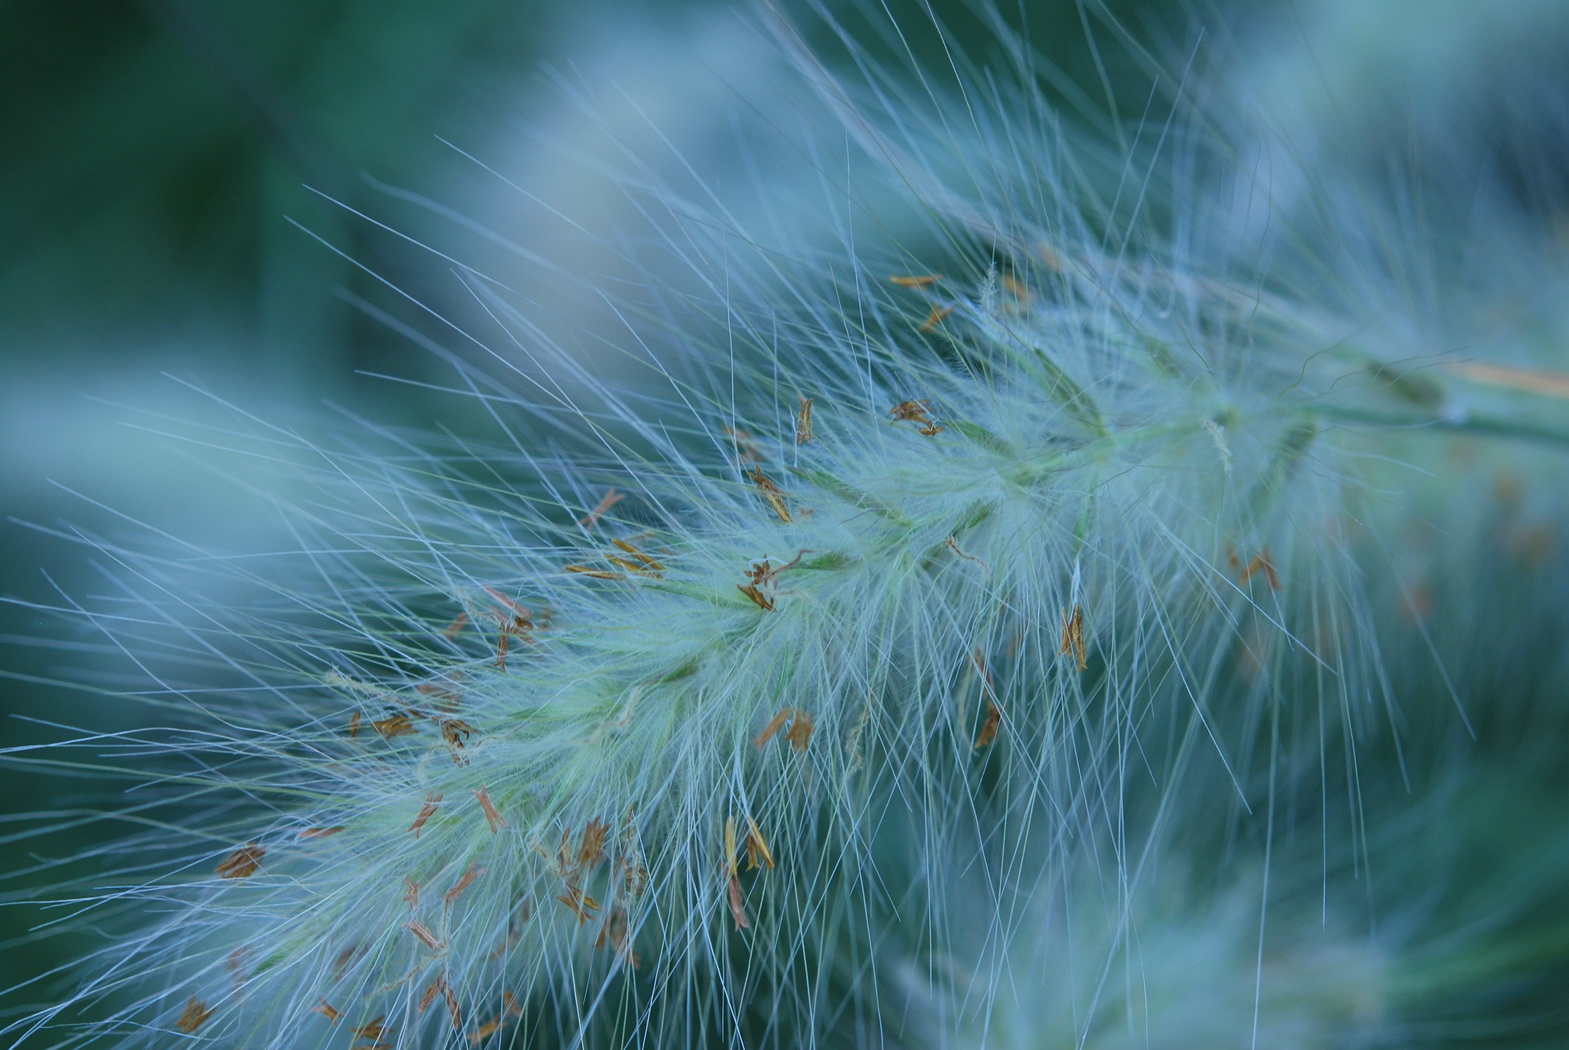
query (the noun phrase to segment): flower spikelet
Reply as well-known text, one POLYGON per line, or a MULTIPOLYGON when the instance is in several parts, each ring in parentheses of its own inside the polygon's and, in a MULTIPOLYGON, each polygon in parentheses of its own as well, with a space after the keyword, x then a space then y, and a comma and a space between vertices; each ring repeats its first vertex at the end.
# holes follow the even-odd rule
MULTIPOLYGON (((1384 700, 1349 525, 1359 504, 1350 421, 1411 408, 1401 391, 1347 381, 1378 364, 1373 354, 1333 353, 1320 316, 1259 280, 1239 294, 1238 259, 1191 254, 1141 225, 1122 230, 1136 251, 1102 235, 1120 219, 1046 159, 1027 161, 974 125, 949 152, 987 157, 988 183, 910 161, 924 131, 885 144, 853 107, 848 125, 888 167, 885 190, 927 217, 932 237, 869 247, 846 237, 829 266, 808 249, 735 262, 723 210, 681 229, 680 253, 700 277, 723 263, 740 284, 708 303, 723 332, 695 320, 661 345, 661 322, 631 340, 655 359, 656 391, 595 389, 564 409, 586 452, 557 456, 513 435, 543 425, 519 397, 494 450, 463 442, 296 443, 312 497, 284 507, 302 549, 261 569, 228 563, 243 602, 169 602, 178 572, 154 557, 119 551, 150 614, 109 628, 123 644, 217 663, 237 684, 192 698, 190 731, 127 741, 195 785, 172 803, 193 836, 183 874, 116 894, 167 916, 115 946, 93 992, 121 1000, 112 1023, 257 1047, 313 1046, 329 1036, 391 1047, 482 1045, 504 1035, 677 1046, 683 1033, 727 1024, 764 998, 801 1014, 777 1022, 805 1039, 823 1010, 799 975, 878 959, 854 914, 899 819, 905 852, 930 861, 906 894, 971 885, 938 860, 982 812, 1000 838, 1017 824, 1071 856, 1041 866, 1064 885, 1100 854, 1131 871, 1130 842, 1101 843, 1098 828, 1135 826, 1189 776, 1222 782, 1220 813, 1247 809, 1335 733, 1356 734, 1384 700), (225 959, 254 959, 238 992, 225 959)), ((1050 114, 1032 82, 994 105, 1050 114)), ((657 202, 684 220, 701 209, 665 196, 657 202)), ((875 1001, 870 980, 844 994, 875 1001)))

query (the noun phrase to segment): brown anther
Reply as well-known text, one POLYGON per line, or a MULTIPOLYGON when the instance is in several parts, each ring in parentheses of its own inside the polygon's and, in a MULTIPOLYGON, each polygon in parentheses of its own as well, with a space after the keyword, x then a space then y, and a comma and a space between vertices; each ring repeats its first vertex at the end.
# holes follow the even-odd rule
POLYGON ((602 922, 600 931, 594 944, 595 949, 604 948, 612 923, 620 916, 624 925, 625 920, 625 910, 614 904, 606 913, 602 922))
POLYGON ((750 582, 762 586, 776 586, 781 573, 798 565, 804 556, 811 549, 801 549, 791 561, 776 567, 771 567, 770 560, 766 558, 759 562, 752 563, 748 570, 748 575, 750 582))
MULTIPOLYGON (((1266 546, 1261 552, 1253 557, 1241 572, 1239 583, 1245 586, 1257 573, 1263 573, 1269 586, 1272 591, 1279 591, 1281 587, 1281 582, 1271 559, 1269 551, 1266 546)), ((1235 568, 1236 560, 1233 556, 1232 561, 1235 568)))
POLYGON ((635 901, 640 898, 647 884, 648 872, 634 851, 633 856, 618 859, 617 865, 625 898, 635 901))
POLYGON ((545 613, 537 623, 533 613, 489 586, 484 589, 498 602, 504 605, 510 611, 492 610, 491 614, 499 624, 496 667, 504 672, 506 668, 506 659, 510 646, 510 638, 514 636, 532 642, 534 632, 547 626, 545 613))
POLYGON ((411 910, 417 911, 419 905, 419 883, 410 877, 404 877, 405 887, 405 891, 403 899, 410 907, 411 910))
POLYGON ((236 984, 240 984, 244 982, 247 976, 246 969, 251 951, 249 945, 242 945, 226 955, 223 962, 226 969, 230 971, 236 984))
POLYGON ((808 550, 802 549, 791 562, 773 568, 769 559, 765 558, 750 565, 747 571, 748 583, 738 584, 737 588, 764 611, 774 611, 776 607, 773 592, 777 587, 778 576, 784 571, 797 565, 808 550))
POLYGON ((326 838, 337 834, 345 830, 343 825, 324 827, 314 827, 303 829, 299 832, 297 837, 302 840, 326 838))
POLYGON ((414 821, 408 830, 418 837, 421 830, 430 817, 435 814, 443 797, 442 793, 432 792, 426 798, 414 821))
POLYGON ((759 735, 753 739, 753 743, 760 751, 767 743, 796 713, 796 709, 792 707, 784 707, 770 720, 759 735))
POLYGON ((417 1005, 418 1011, 422 1013, 430 1007, 438 993, 442 996, 447 1007, 455 1029, 461 1029, 461 1017, 460 1008, 446 972, 441 972, 427 987, 417 1005))
POLYGON ((577 522, 587 530, 593 530, 601 518, 605 514, 617 503, 626 497, 618 492, 612 486, 594 508, 577 522))
POLYGON ((760 467, 754 469, 750 475, 751 480, 756 484, 761 494, 783 523, 791 523, 793 519, 787 506, 782 492, 775 483, 764 474, 760 467))
POLYGON ((744 910, 740 884, 736 872, 732 871, 728 875, 727 883, 728 901, 737 932, 750 926, 744 910))
POLYGON ((252 875, 259 867, 267 849, 253 841, 238 848, 232 852, 214 869, 220 877, 226 879, 241 879, 252 875))
POLYGON ((463 874, 451 888, 443 894, 441 899, 444 903, 449 905, 455 902, 480 874, 487 869, 478 867, 475 863, 471 863, 463 874))
POLYGON ((213 1011, 201 1000, 192 995, 182 1013, 175 1023, 175 1027, 188 1034, 194 1033, 203 1026, 210 1017, 213 1011))
POLYGON ((372 721, 371 726, 385 739, 390 739, 415 732, 411 717, 405 714, 395 714, 382 719, 372 721))
POLYGON ((502 1026, 508 1017, 522 1017, 522 1011, 514 995, 509 991, 504 991, 502 997, 503 1005, 502 1012, 497 1016, 487 1021, 468 1036, 468 1040, 477 1045, 497 1032, 502 1026))
POLYGON ((795 427, 795 444, 800 446, 812 443, 814 439, 814 430, 812 414, 814 399, 801 397, 799 410, 795 427))
POLYGON ((577 863, 580 869, 586 869, 598 863, 604 855, 604 844, 611 825, 591 819, 584 828, 582 839, 577 858, 577 863))
POLYGON ((943 279, 939 274, 913 276, 895 275, 888 278, 891 283, 900 287, 915 288, 923 288, 931 285, 943 279))
POLYGON ((931 309, 926 318, 919 327, 921 331, 934 331, 946 316, 953 312, 954 306, 942 306, 934 305, 931 309))
POLYGON ((748 858, 748 870, 754 870, 760 867, 775 868, 775 861, 767 842, 754 819, 749 814, 746 819, 748 827, 744 843, 748 858))
POLYGON ((462 1025, 461 1008, 455 992, 444 975, 442 979, 441 992, 451 1020, 454 1030, 461 1030, 462 1025))
POLYGON ((608 559, 616 563, 627 567, 632 571, 650 575, 662 575, 665 570, 665 566, 657 560, 643 552, 630 543, 619 539, 611 539, 612 544, 621 550, 633 556, 639 564, 631 565, 624 560, 607 555, 608 559))
POLYGON ((565 906, 577 916, 580 926, 588 921, 600 907, 599 903, 575 884, 568 882, 565 888, 566 893, 555 898, 565 906))
POLYGON ((1080 672, 1087 668, 1086 646, 1082 610, 1076 602, 1070 615, 1065 609, 1062 614, 1062 630, 1059 654, 1072 654, 1080 672))
POLYGON ((1021 282, 1011 275, 1005 274, 1000 278, 1002 286, 1022 305, 1027 305, 1032 301, 1033 297, 1027 287, 1021 282))
POLYGON ((508 826, 506 821, 498 812, 489 798, 487 788, 483 786, 479 789, 471 789, 471 792, 479 801, 492 834, 496 833, 499 827, 508 826))
POLYGON ((454 749, 459 750, 465 746, 465 741, 476 731, 472 725, 462 720, 454 718, 442 718, 437 720, 446 743, 454 749))
POLYGON ((760 590, 756 584, 737 584, 737 589, 764 611, 775 611, 776 607, 774 599, 760 590))
POLYGON ((342 1018, 342 1013, 334 1007, 324 998, 319 998, 318 1004, 311 1008, 311 1012, 315 1012, 320 1014, 327 1018, 329 1022, 335 1025, 342 1018))
POLYGON ((430 950, 436 953, 441 953, 445 948, 444 943, 427 927, 417 920, 412 920, 404 924, 404 928, 408 930, 430 950))
POLYGON ((804 753, 809 745, 815 726, 812 719, 804 710, 793 707, 784 707, 776 714, 752 742, 760 751, 770 739, 789 723, 790 727, 786 734, 786 738, 797 753, 804 753))
POLYGON ((808 748, 815 729, 815 725, 811 717, 804 710, 796 709, 795 714, 790 726, 785 735, 787 740, 794 751, 798 754, 804 754, 808 748))
POLYGON ((450 711, 456 708, 461 699, 460 694, 454 690, 445 686, 428 683, 421 683, 416 685, 416 691, 422 695, 435 698, 438 702, 438 706, 450 711))
POLYGON ((352 714, 346 733, 351 739, 356 738, 360 728, 362 720, 362 716, 361 712, 357 711, 352 714))
POLYGON ((455 638, 462 629, 469 622, 470 618, 468 611, 461 611, 441 633, 444 638, 450 639, 455 638))
POLYGON ((623 580, 627 577, 623 574, 595 568, 589 566, 573 564, 564 567, 564 571, 587 576, 594 579, 613 580, 623 580))
POLYGON ((724 843, 726 868, 730 876, 734 878, 738 870, 737 835, 734 817, 727 817, 724 829, 724 843))
POLYGON ((504 991, 502 996, 503 1006, 501 1014, 484 1023, 473 1033, 468 1036, 468 1040, 477 1045, 498 1031, 508 1017, 522 1017, 522 1010, 514 995, 509 991, 504 991))
MULTIPOLYGON (((483 588, 492 598, 512 612, 518 627, 522 630, 532 629, 531 611, 488 585, 483 588)), ((506 623, 505 615, 492 612, 502 623, 506 623)))
POLYGON ((989 746, 995 739, 999 728, 1002 715, 1002 710, 995 701, 988 699, 987 704, 987 715, 974 742, 973 748, 978 750, 989 746))
POLYGON ((945 545, 955 553, 960 558, 977 563, 990 572, 989 566, 986 562, 979 558, 966 553, 959 547, 955 536, 951 535, 945 539, 945 545))
POLYGON ((995 700, 997 695, 994 678, 981 651, 977 646, 970 657, 980 677, 983 695, 987 698, 987 714, 972 747, 977 750, 988 746, 994 741, 1000 726, 1002 710, 995 700))
POLYGON ((565 879, 572 880, 575 874, 575 865, 572 852, 570 831, 563 829, 554 862, 554 870, 565 879))
POLYGON ((926 436, 934 436, 944 429, 930 417, 931 403, 926 399, 902 401, 890 409, 888 414, 896 421, 907 421, 922 424, 917 431, 926 436))
POLYGON ((341 950, 335 958, 333 964, 334 980, 340 979, 344 971, 348 966, 363 954, 365 950, 363 945, 354 944, 341 950))
POLYGON ((357 1037, 374 1041, 378 1041, 384 1036, 389 1035, 394 1031, 393 1027, 384 1023, 385 1015, 378 1015, 376 1018, 359 1026, 350 1029, 357 1037))
POLYGON ((995 682, 984 656, 978 646, 971 654, 971 661, 980 677, 984 694, 991 698, 996 698, 995 682))

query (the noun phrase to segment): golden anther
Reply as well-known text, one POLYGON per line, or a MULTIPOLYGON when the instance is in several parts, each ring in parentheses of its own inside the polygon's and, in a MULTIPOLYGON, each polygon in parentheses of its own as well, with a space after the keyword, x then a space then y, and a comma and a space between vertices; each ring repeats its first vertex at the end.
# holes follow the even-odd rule
POLYGON ((795 444, 800 446, 812 443, 814 439, 814 431, 812 415, 813 398, 799 398, 800 405, 795 428, 795 444))
POLYGON ((223 879, 243 879, 253 874, 259 867, 267 849, 255 842, 250 842, 233 851, 215 869, 217 874, 223 879))
POLYGON ((761 494, 783 523, 792 523, 793 519, 787 506, 782 492, 775 483, 764 474, 759 466, 753 470, 750 476, 759 489, 761 494))
POLYGON ((175 1023, 175 1027, 188 1034, 194 1033, 206 1023, 213 1011, 201 1000, 192 995, 187 1003, 183 1012, 175 1023))
POLYGON ((1079 672, 1087 668, 1086 648, 1082 610, 1079 605, 1075 603, 1071 616, 1065 609, 1062 614, 1063 624, 1059 654, 1073 653, 1079 672))

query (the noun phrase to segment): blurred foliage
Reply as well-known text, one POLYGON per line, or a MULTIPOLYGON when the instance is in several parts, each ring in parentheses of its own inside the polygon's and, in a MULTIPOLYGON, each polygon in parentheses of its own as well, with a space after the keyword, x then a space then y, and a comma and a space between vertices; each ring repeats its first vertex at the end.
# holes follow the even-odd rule
POLYGON ((9 350, 22 338, 79 339, 75 352, 86 362, 131 335, 149 355, 168 352, 155 339, 180 336, 195 323, 238 338, 261 333, 269 346, 268 362, 347 352, 342 325, 323 307, 343 266, 286 225, 285 216, 334 230, 344 224, 303 187, 310 185, 353 206, 367 194, 354 176, 365 169, 389 180, 426 174, 438 153, 434 129, 458 136, 505 113, 504 85, 547 44, 546 10, 482 0, 431 3, 300 0, 285 4, 148 0, 144 3, 10 4, 0 55, 0 96, 8 100, 7 137, 0 186, 7 204, 0 227, 7 251, 0 277, 9 350))

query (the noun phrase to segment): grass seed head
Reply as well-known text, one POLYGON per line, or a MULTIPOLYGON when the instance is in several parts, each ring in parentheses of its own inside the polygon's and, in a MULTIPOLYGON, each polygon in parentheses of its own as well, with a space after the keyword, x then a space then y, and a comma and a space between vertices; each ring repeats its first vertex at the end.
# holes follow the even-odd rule
MULTIPOLYGON (((351 1030, 364 1043, 404 1048, 559 1024, 562 1037, 630 1041, 668 1046, 774 1003, 779 1032, 808 1043, 834 1018, 876 1010, 882 973, 931 1004, 956 989, 995 1016, 1015 929, 957 963, 952 943, 1025 914, 1051 943, 1083 900, 1110 906, 1097 962, 1124 960, 1146 900, 1133 894, 1191 808, 1229 829, 1215 853, 1240 848, 1281 795, 1322 798, 1359 777, 1322 761, 1395 717, 1360 546, 1367 427, 1444 422, 1376 347, 1348 346, 1346 320, 1307 300, 1304 274, 1199 235, 1219 206, 1191 199, 1181 152, 1127 144, 1114 168, 1142 187, 1136 206, 1092 179, 1107 147, 1074 138, 1033 77, 1022 44, 1003 38, 1017 76, 963 77, 950 100, 868 90, 862 100, 807 55, 798 67, 883 171, 879 187, 909 224, 887 242, 773 246, 717 209, 658 195, 678 220, 674 251, 712 291, 713 329, 680 291, 685 329, 659 342, 670 318, 640 301, 628 360, 657 360, 654 391, 608 389, 563 352, 553 362, 589 392, 553 408, 598 456, 530 453, 493 397, 506 451, 484 455, 311 447, 321 499, 293 508, 303 550, 273 575, 230 564, 259 601, 210 608, 175 598, 162 560, 126 554, 145 612, 108 628, 129 652, 165 646, 243 679, 192 704, 199 733, 148 738, 160 760, 180 763, 204 842, 244 842, 207 877, 157 881, 109 895, 172 910, 107 955, 93 993, 124 996, 104 1029, 244 1034, 252 1047, 300 1046, 343 1017, 376 1017, 351 1030), (891 962, 863 922, 907 912, 914 944, 891 962), (256 952, 243 997, 218 991, 218 970, 239 944, 256 952), (950 845, 971 833, 993 884, 948 864, 950 845), (794 977, 844 967, 833 1010, 794 977), (1024 883, 1024 871, 1073 898, 1062 912, 1024 883), (889 856, 919 861, 899 891, 889 856)), ((1160 925, 1162 947, 1191 933, 1237 969, 1234 916, 1223 892, 1216 932, 1160 925)), ((1062 1017, 1091 996, 1085 969, 1063 981, 1062 1017)))

